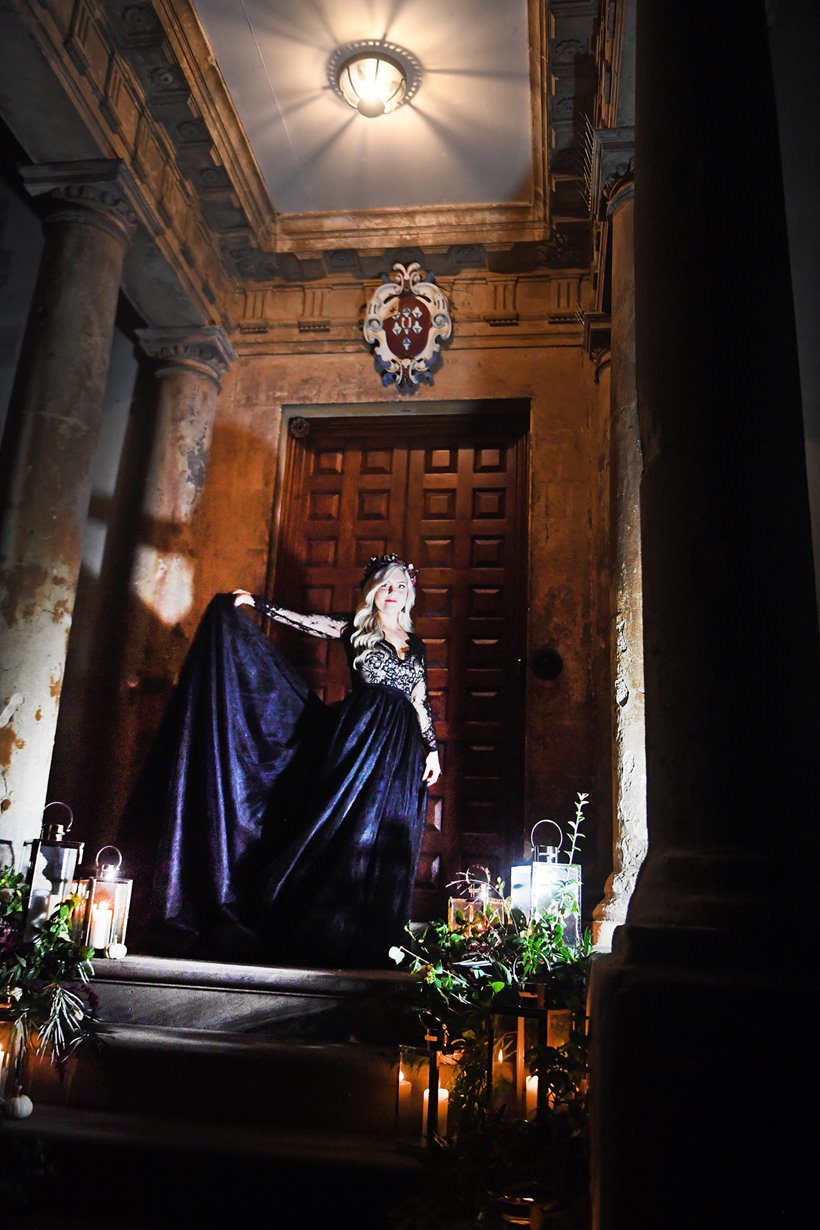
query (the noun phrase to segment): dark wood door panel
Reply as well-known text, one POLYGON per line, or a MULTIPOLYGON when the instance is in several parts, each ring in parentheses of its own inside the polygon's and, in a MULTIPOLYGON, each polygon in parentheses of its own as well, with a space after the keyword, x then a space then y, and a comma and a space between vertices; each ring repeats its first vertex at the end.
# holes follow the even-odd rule
MULTIPOLYGON (((431 790, 413 909, 416 919, 442 915, 450 881, 471 862, 488 863, 500 876, 520 842, 522 684, 518 664, 523 657, 525 531, 526 420, 520 415, 498 414, 477 420, 451 416, 411 420, 313 419, 308 437, 290 441, 275 589, 284 605, 338 613, 355 607, 362 570, 369 557, 393 550, 403 553, 420 569, 420 592, 415 623, 426 644, 429 689, 444 771, 441 781, 431 790)), ((349 685, 341 647, 316 640, 297 648, 288 629, 275 633, 297 657, 317 693, 328 701, 340 698, 349 685)))

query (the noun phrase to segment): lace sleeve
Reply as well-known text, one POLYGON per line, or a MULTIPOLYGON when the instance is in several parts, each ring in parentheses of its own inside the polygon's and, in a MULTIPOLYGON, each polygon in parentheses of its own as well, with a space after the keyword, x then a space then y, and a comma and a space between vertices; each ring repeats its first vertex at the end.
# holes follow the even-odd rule
POLYGON ((420 654, 423 672, 423 676, 413 689, 412 700, 419 722, 422 738, 430 752, 437 751, 437 742, 433 717, 427 688, 426 669, 423 651, 421 649, 420 654))
POLYGON ((254 596, 254 606, 256 610, 270 618, 313 636, 325 639, 339 639, 348 625, 348 620, 319 613, 302 614, 279 607, 258 596, 254 596))

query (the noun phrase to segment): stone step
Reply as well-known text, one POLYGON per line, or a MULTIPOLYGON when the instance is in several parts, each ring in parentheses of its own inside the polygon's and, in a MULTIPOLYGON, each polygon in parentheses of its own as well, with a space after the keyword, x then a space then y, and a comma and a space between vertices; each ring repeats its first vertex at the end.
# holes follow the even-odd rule
POLYGON ((93 988, 100 1001, 99 1018, 107 1024, 135 1024, 254 1034, 267 1037, 339 1042, 353 1037, 366 1042, 406 1041, 419 1031, 413 1003, 414 981, 399 971, 350 971, 263 967, 128 955, 123 961, 96 960, 93 988))
MULTIPOLYGON (((420 1027, 413 1001, 413 981, 398 972, 281 969, 128 956, 124 961, 96 961, 92 986, 99 999, 99 1054, 81 1047, 61 1078, 44 1062, 32 1065, 30 1087, 35 1109, 29 1120, 3 1123, 4 1142, 45 1143, 48 1167, 71 1187, 74 1175, 89 1174, 94 1211, 86 1200, 76 1224, 60 1209, 61 1226, 116 1226, 152 1230, 259 1222, 284 1227, 350 1225, 361 1230, 383 1230, 392 1211, 423 1182, 421 1137, 409 1148, 395 1140, 399 1044, 419 1041, 420 1027)), ((38 1193, 26 1212, 26 1230, 53 1225, 53 1210, 38 1193)))
POLYGON ((78 1052, 62 1077, 44 1062, 30 1066, 29 1092, 36 1103, 162 1116, 171 1119, 181 1116, 215 1122, 241 1122, 282 1130, 306 1130, 314 1126, 335 1132, 369 1133, 390 1136, 394 1133, 398 1074, 398 1047, 357 1043, 307 1043, 185 1029, 108 1025, 99 1030, 99 1049, 78 1052))
POLYGON ((395 1131, 399 1044, 418 1040, 420 1024, 411 1009, 411 982, 396 973, 287 970, 129 957, 122 961, 96 961, 93 987, 99 998, 99 1048, 82 1047, 60 1077, 43 1062, 30 1065, 29 1091, 37 1104, 219 1123, 239 1122, 282 1131, 320 1129, 336 1133, 370 1134, 392 1139, 395 1131))

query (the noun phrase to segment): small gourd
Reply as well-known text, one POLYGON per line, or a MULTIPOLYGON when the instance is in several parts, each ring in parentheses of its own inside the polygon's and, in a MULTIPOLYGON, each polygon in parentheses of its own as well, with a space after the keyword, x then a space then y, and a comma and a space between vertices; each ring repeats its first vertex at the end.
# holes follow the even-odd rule
POLYGON ((17 1120, 25 1119, 31 1115, 33 1110, 33 1101, 28 1095, 21 1093, 7 1099, 4 1108, 4 1113, 7 1118, 17 1120))

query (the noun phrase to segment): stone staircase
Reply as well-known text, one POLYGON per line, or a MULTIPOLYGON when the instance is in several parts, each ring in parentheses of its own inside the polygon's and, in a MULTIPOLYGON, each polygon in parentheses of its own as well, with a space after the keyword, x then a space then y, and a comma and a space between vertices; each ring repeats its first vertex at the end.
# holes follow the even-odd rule
MULTIPOLYGON (((42 1141, 57 1184, 87 1192, 72 1222, 73 1199, 60 1204, 60 1225, 144 1228, 231 1225, 247 1216, 252 1224, 280 1228, 346 1225, 383 1230, 405 1196, 417 1188, 422 1171, 422 1150, 398 1146, 395 1136, 399 1044, 419 1042, 420 1028, 412 1001, 412 981, 399 972, 278 969, 129 956, 123 961, 96 961, 93 987, 100 999, 100 1051, 75 1055, 62 1082, 48 1066, 36 1066, 30 1085, 36 1109, 29 1119, 1 1125, 0 1147, 42 1141)), ((36 1195, 19 1224, 31 1230, 54 1223, 54 1205, 41 1210, 36 1195)))

